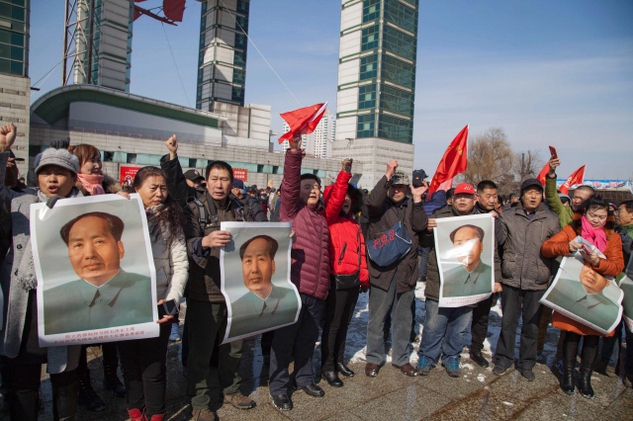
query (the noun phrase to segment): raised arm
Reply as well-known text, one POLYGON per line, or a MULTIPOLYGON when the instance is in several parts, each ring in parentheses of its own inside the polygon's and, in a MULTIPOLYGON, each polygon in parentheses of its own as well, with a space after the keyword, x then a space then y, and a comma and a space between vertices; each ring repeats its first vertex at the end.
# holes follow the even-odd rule
POLYGON ((185 206, 189 197, 195 197, 195 189, 188 185, 181 166, 177 156, 178 143, 176 134, 174 134, 164 143, 169 150, 169 154, 163 156, 160 160, 161 169, 167 173, 167 182, 169 195, 181 206, 185 206))
POLYGON ((352 176, 351 171, 352 163, 352 159, 346 158, 342 163, 342 169, 338 175, 335 183, 331 188, 331 192, 325 204, 326 205, 325 214, 328 225, 332 225, 336 220, 342 209, 343 208, 348 187, 348 183, 352 176))
POLYGON ((391 159, 387 164, 385 175, 380 179, 372 191, 368 196, 366 201, 369 218, 372 219, 380 217, 384 210, 384 204, 387 197, 389 186, 389 182, 394 174, 398 166, 398 161, 395 159, 391 159))
POLYGON ((290 149, 287 150, 284 163, 283 177, 281 187, 281 198, 280 221, 288 221, 293 219, 299 211, 300 203, 301 171, 301 166, 302 160, 306 152, 300 149, 301 142, 300 138, 290 140, 290 149))

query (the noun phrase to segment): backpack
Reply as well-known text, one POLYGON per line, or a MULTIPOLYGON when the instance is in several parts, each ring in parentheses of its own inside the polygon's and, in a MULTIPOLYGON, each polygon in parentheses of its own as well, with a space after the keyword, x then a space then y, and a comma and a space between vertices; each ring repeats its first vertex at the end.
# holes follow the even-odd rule
MULTIPOLYGON (((206 194, 202 196, 202 200, 197 197, 187 197, 187 203, 188 205, 192 203, 195 205, 199 212, 198 220, 201 236, 206 235, 205 231, 207 226, 219 226, 219 222, 215 205, 212 201, 206 200, 206 194), (207 215, 207 208, 204 203, 207 203, 210 215, 207 215)), ((245 217, 245 213, 242 205, 237 200, 230 196, 227 198, 232 202, 232 206, 238 218, 244 221, 248 221, 251 219, 245 217)))

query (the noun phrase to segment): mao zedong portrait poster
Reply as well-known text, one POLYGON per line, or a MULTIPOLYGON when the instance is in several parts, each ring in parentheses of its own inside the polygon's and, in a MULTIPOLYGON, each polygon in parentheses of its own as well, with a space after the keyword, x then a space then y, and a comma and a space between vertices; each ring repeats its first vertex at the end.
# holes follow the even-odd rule
POLYGON ((622 306, 623 292, 612 279, 606 278, 592 269, 590 265, 584 262, 581 256, 570 256, 563 259, 554 281, 541 300, 541 303, 568 317, 593 329, 603 334, 607 334, 612 331, 620 320, 622 313, 622 306))
POLYGON ((474 304, 487 298, 491 295, 494 287, 494 225, 492 216, 487 214, 437 219, 437 226, 434 230, 435 246, 440 275, 440 292, 439 307, 459 307, 474 304))
POLYGON ((232 233, 232 241, 221 251, 221 287, 227 303, 229 317, 223 343, 228 342, 278 328, 296 322, 301 306, 301 300, 296 288, 290 279, 291 223, 281 223, 222 222, 221 229, 232 233))
POLYGON ((117 195, 99 195, 58 201, 51 210, 44 204, 31 205, 31 227, 33 254, 38 282, 37 294, 38 310, 38 334, 40 346, 53 346, 61 344, 84 344, 127 340, 158 336, 155 273, 146 220, 140 200, 134 194, 129 200, 117 195))

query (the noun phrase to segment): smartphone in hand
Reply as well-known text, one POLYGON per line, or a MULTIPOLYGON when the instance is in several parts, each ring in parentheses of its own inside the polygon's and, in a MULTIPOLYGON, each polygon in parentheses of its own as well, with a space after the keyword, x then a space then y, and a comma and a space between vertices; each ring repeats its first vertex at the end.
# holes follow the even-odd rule
POLYGON ((555 147, 551 146, 549 146, 549 148, 551 155, 551 159, 555 159, 558 158, 557 152, 555 147))
POLYGON ((159 307, 159 315, 162 319, 162 316, 167 315, 174 315, 179 313, 179 306, 176 300, 174 299, 172 300, 166 301, 160 306, 159 307))

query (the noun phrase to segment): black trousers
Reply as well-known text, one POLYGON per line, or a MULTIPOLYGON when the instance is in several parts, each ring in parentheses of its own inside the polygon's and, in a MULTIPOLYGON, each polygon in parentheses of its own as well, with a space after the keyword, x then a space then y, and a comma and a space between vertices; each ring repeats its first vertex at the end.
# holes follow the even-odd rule
POLYGON ((519 359, 516 367, 521 370, 532 370, 536 363, 536 352, 538 333, 538 329, 542 308, 539 302, 546 290, 535 291, 531 290, 524 290, 504 285, 501 294, 503 315, 501 332, 498 341, 493 362, 507 368, 513 364, 514 358, 515 341, 519 319, 522 318, 522 326, 520 335, 519 359))
POLYGON ((171 328, 171 324, 160 325, 160 337, 118 342, 117 345, 121 360, 127 394, 127 405, 128 409, 146 410, 146 415, 148 419, 157 414, 164 414, 166 410, 165 402, 166 388, 166 354, 171 328))
POLYGON ((304 387, 314 383, 312 360, 315 344, 318 338, 319 330, 323 323, 323 318, 326 306, 326 301, 301 293, 302 307, 298 320, 295 324, 283 327, 275 330, 271 351, 269 377, 269 388, 271 396, 287 393, 291 382, 291 377, 289 371, 289 366, 294 358, 294 371, 292 375, 298 388, 304 387))
POLYGON ((359 287, 352 288, 341 290, 337 290, 333 284, 330 290, 327 298, 326 307, 326 316, 322 334, 321 353, 322 371, 334 371, 336 363, 343 362, 348 329, 359 294, 359 287))
POLYGON ((494 294, 487 299, 478 303, 473 309, 471 328, 471 337, 472 335, 470 352, 481 352, 483 348, 483 345, 487 335, 489 316, 490 311, 493 300, 494 294))
MULTIPOLYGON (((105 343, 101 344, 102 350, 102 360, 104 368, 109 366, 115 373, 118 366, 118 360, 117 347, 116 343, 112 342, 110 343, 105 343)), ((87 347, 91 345, 82 345, 77 371, 77 375, 79 378, 88 379, 90 378, 90 373, 87 364, 87 347)))
MULTIPOLYGON (((20 421, 38 421, 39 392, 42 364, 24 364, 3 356, 2 378, 8 390, 8 394, 11 420, 20 421)), ((73 386, 76 395, 76 370, 73 371, 50 375, 54 395, 53 404, 54 417, 56 419, 74 416, 74 401, 71 409, 64 406, 63 410, 56 397, 60 395, 59 390, 73 386)))

